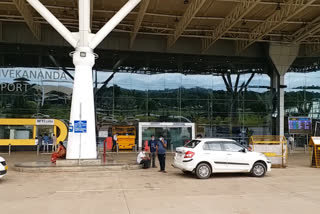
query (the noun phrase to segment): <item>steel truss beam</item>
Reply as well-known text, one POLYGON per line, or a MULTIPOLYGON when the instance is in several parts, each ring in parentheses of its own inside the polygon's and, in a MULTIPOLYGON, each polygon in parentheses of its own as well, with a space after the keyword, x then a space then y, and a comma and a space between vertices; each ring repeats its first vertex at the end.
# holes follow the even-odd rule
MULTIPOLYGON (((137 34, 146 35, 163 36, 167 37, 169 36, 173 36, 174 29, 166 27, 158 26, 144 25, 142 30, 138 31, 137 34)), ((280 42, 290 44, 292 40, 292 36, 288 34, 281 34, 281 32, 274 32, 276 31, 268 33, 263 39, 255 41, 258 42, 280 42), (283 38, 287 38, 284 41, 283 38)), ((205 34, 211 30, 204 29, 189 29, 188 27, 180 37, 189 38, 195 38, 202 39, 211 38, 211 36, 205 34)), ((247 40, 248 36, 251 32, 241 31, 235 31, 231 29, 221 37, 221 40, 233 40, 231 41, 247 40)), ((121 23, 112 31, 116 32, 129 34, 132 33, 134 25, 130 24, 125 24, 121 23)), ((301 44, 320 44, 320 35, 317 34, 310 37, 301 42, 301 44)), ((65 25, 67 27, 74 30, 78 29, 78 23, 71 22, 67 19, 60 19, 65 25)), ((9 22, 26 22, 22 19, 2 19, 0 14, 0 21, 9 22)), ((47 25, 48 23, 39 18, 35 17, 35 22, 38 23, 47 25)), ((96 31, 100 29, 95 26, 90 30, 96 31)), ((94 21, 94 24, 101 23, 97 21, 94 21)))
MULTIPOLYGON (((70 10, 78 11, 77 10, 79 9, 68 6, 69 7, 63 6, 57 6, 56 3, 50 4, 52 5, 45 4, 48 9, 70 10)), ((172 14, 156 13, 147 12, 145 15, 159 17, 177 18, 181 18, 181 16, 172 14)), ((221 17, 203 16, 195 16, 194 19, 203 20, 222 20, 225 18, 221 17)), ((116 10, 110 10, 97 9, 93 10, 93 13, 108 14, 113 14, 117 12, 116 10)), ((306 22, 305 21, 298 19, 300 20, 289 20, 284 23, 295 24, 303 24, 306 22)), ((262 1, 258 4, 263 5, 272 5, 274 6, 278 4, 277 2, 263 1, 262 1)), ((265 20, 259 19, 253 19, 249 18, 251 19, 245 19, 246 22, 262 23, 265 20)), ((229 2, 242 3, 240 2, 244 0, 214 0, 217 1, 223 2, 225 1, 229 2)), ((1 2, 0 0, 0 5, 13 5, 13 2, 1 2)), ((320 4, 315 4, 310 5, 310 7, 316 8, 320 8, 320 4)), ((133 11, 129 13, 132 15, 135 15, 139 13, 135 11, 133 11)), ((284 3, 280 3, 281 7, 286 4, 284 3)))
POLYGON ((226 33, 236 24, 262 0, 244 0, 244 1, 238 4, 228 15, 215 29, 212 33, 212 37, 211 38, 203 39, 202 44, 203 45, 202 52, 206 51, 218 40, 226 33))
POLYGON ((27 5, 25 0, 12 0, 18 10, 23 17, 27 24, 34 36, 37 40, 41 40, 41 26, 39 23, 35 23, 34 19, 31 11, 27 5))
POLYGON ((293 34, 293 43, 299 43, 304 40, 312 36, 318 32, 320 31, 320 16, 316 18, 309 23, 303 28, 301 28, 293 34))
POLYGON ((142 22, 147 10, 148 6, 150 2, 150 0, 142 0, 142 3, 141 1, 140 6, 138 14, 136 19, 134 25, 133 33, 131 34, 130 43, 130 48, 132 48, 138 32, 141 26, 142 22))
POLYGON ((238 41, 237 44, 237 51, 238 55, 240 53, 258 40, 259 40, 264 37, 264 36, 280 26, 289 19, 292 18, 316 1, 317 0, 287 0, 285 5, 284 5, 279 9, 281 10, 276 10, 272 15, 267 18, 265 22, 260 24, 254 29, 253 30, 249 36, 248 40, 244 41, 238 41))
MULTIPOLYGON (((169 36, 168 39, 167 44, 167 48, 171 48, 182 34, 187 27, 195 16, 205 3, 208 0, 192 0, 192 1, 189 5, 184 14, 181 18, 176 27, 174 32, 173 36, 169 36)), ((214 1, 216 0, 211 0, 214 1)))

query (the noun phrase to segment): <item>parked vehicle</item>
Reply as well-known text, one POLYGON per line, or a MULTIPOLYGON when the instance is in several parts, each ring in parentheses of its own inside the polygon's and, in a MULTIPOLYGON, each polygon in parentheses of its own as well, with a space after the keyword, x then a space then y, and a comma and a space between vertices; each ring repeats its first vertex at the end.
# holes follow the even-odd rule
POLYGON ((198 178, 203 179, 209 178, 212 173, 233 173, 244 172, 249 173, 253 176, 258 177, 263 177, 267 171, 271 171, 271 162, 264 154, 250 151, 245 147, 237 143, 236 141, 228 139, 210 138, 204 138, 191 141, 183 147, 177 147, 173 166, 180 169, 185 173, 189 173, 194 172, 198 178))
POLYGON ((8 167, 6 163, 5 159, 0 156, 0 178, 4 177, 6 173, 7 173, 8 167))

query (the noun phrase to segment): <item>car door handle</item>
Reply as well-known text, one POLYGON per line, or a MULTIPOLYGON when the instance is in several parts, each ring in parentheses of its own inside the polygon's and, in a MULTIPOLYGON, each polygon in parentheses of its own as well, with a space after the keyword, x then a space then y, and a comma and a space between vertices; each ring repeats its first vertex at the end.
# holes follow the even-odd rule
POLYGON ((228 154, 226 155, 231 156, 233 154, 228 154))
POLYGON ((210 153, 204 153, 202 154, 209 155, 210 155, 210 153))

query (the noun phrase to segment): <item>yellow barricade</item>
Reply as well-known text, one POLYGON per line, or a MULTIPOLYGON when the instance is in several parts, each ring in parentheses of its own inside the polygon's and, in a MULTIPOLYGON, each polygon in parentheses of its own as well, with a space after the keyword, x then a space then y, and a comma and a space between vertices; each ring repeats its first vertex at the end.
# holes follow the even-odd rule
POLYGON ((266 135, 262 135, 260 136, 252 136, 250 139, 249 144, 252 148, 252 150, 256 152, 260 152, 264 154, 271 160, 272 166, 273 167, 285 167, 287 166, 288 154, 287 141, 285 137, 283 136, 266 135))
POLYGON ((320 151, 319 153, 320 147, 320 137, 311 137, 309 142, 310 152, 311 166, 316 168, 320 168, 320 151))

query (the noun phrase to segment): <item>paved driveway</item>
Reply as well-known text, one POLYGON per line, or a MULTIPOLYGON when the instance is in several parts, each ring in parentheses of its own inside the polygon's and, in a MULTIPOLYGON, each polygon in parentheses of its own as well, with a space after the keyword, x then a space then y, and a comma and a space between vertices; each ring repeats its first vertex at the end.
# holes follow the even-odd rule
MULTIPOLYGON (((316 213, 320 210, 320 170, 308 167, 308 156, 301 154, 297 154, 290 157, 290 166, 286 169, 275 169, 264 178, 253 178, 241 174, 231 175, 225 174, 215 175, 207 180, 199 180, 192 176, 186 176, 179 171, 169 166, 166 174, 159 172, 155 169, 114 172, 41 173, 23 173, 10 171, 5 179, 0 180, 0 213, 6 214, 29 213, 37 214, 48 213, 89 214, 93 213, 130 214, 187 214, 213 214, 236 213, 240 214, 279 213, 301 214, 316 213)), ((11 163, 20 159, 27 160, 27 156, 20 157, 14 154, 7 160, 11 163)), ((132 159, 136 157, 126 156, 126 158, 132 159)), ((41 159, 46 159, 47 157, 41 155, 41 159)))

